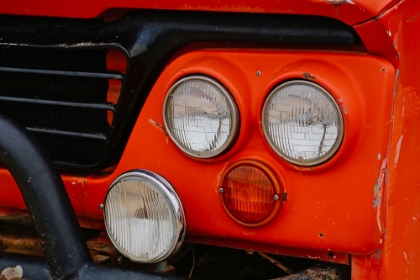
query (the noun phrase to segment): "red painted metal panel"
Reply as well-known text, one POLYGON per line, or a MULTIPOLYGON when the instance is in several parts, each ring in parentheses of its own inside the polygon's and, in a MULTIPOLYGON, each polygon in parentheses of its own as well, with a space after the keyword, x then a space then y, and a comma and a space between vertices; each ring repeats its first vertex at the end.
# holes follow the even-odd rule
POLYGON ((375 1, 365 0, 306 0, 284 1, 227 0, 223 1, 213 0, 209 0, 204 2, 195 0, 175 1, 160 0, 154 1, 123 0, 119 1, 109 0, 93 0, 89 1, 77 0, 65 0, 61 1, 41 0, 37 1, 24 0, 20 1, 10 1, 0 7, 0 13, 5 14, 62 17, 85 18, 92 18, 104 15, 111 18, 119 14, 121 12, 116 10, 122 9, 126 10, 135 9, 155 9, 178 10, 203 11, 238 12, 257 13, 298 14, 305 14, 325 16, 339 19, 351 25, 365 21, 376 16, 397 2, 399 0, 379 0, 375 1))
POLYGON ((86 214, 93 218, 100 218, 102 214, 98 207, 102 202, 107 188, 114 178, 125 171, 138 168, 144 168, 160 174, 172 183, 184 204, 187 220, 187 234, 191 239, 205 237, 209 243, 218 244, 234 240, 235 247, 253 249, 250 243, 257 244, 269 251, 280 247, 361 254, 369 254, 375 251, 381 243, 383 225, 381 206, 374 203, 382 196, 388 139, 391 125, 391 105, 395 73, 391 64, 387 61, 363 54, 292 51, 196 51, 182 56, 172 62, 161 75, 151 93, 135 127, 120 163, 113 174, 100 177, 87 177, 86 182, 86 214), (345 125, 345 136, 342 146, 334 158, 321 166, 309 168, 296 167, 284 161, 275 154, 264 139, 260 123, 262 105, 270 90, 283 81, 295 78, 304 79, 304 72, 316 77, 315 82, 326 88, 339 103, 343 113, 345 125), (156 123, 162 124, 162 106, 166 91, 178 78, 193 73, 202 73, 218 79, 229 89, 238 104, 241 116, 241 130, 235 145, 226 153, 214 159, 198 160, 188 157, 177 148, 156 123), (276 219, 268 225, 258 228, 248 228, 234 222, 225 211, 220 201, 218 190, 221 174, 233 162, 248 158, 260 160, 270 166, 282 180, 289 199, 276 219), (262 72, 260 76, 255 75, 257 70, 262 72))
MULTIPOLYGON (((14 209, 18 209, 22 210, 26 209, 22 196, 16 183, 13 178, 7 170, 0 169, 0 207, 3 208, 0 212, 0 215, 7 215, 6 208, 14 209)), ((81 177, 71 176, 63 176, 64 185, 71 200, 74 209, 77 215, 81 216, 85 215, 85 211, 84 198, 85 194, 84 191, 85 179, 81 177)))
MULTIPOLYGON (((420 200, 419 191, 420 181, 416 164, 420 156, 418 129, 420 125, 420 72, 417 61, 420 40, 418 40, 420 1, 403 1, 394 7, 398 0, 364 1, 347 1, 339 6, 323 0, 304 0, 275 2, 263 1, 207 1, 205 7, 198 2, 164 1, 141 2, 132 0, 120 1, 62 1, 53 5, 48 1, 14 1, 0 7, 0 13, 7 14, 86 18, 117 15, 120 9, 164 9, 202 11, 242 12, 321 15, 339 19, 350 25, 354 25, 369 54, 296 51, 198 51, 182 56, 172 62, 158 80, 137 123, 122 159, 116 170, 87 178, 64 176, 65 185, 77 213, 85 225, 101 228, 102 211, 97 207, 102 203, 107 189, 114 178, 124 171, 136 168, 145 168, 161 174, 173 184, 185 205, 189 240, 248 249, 256 249, 328 260, 326 252, 336 252, 340 263, 346 263, 346 253, 352 254, 352 279, 420 279, 420 256, 420 200), (283 161, 273 152, 265 141, 259 124, 262 104, 269 90, 282 81, 291 78, 302 78, 305 71, 316 77, 315 81, 330 91, 343 107, 346 128, 344 142, 336 156, 329 162, 313 169, 296 167, 283 161), (213 160, 196 160, 185 156, 155 124, 162 123, 161 108, 165 92, 176 79, 190 73, 204 73, 218 78, 234 95, 240 108, 242 125, 237 143, 225 154, 213 160), (217 192, 220 176, 229 164, 244 158, 251 158, 263 161, 276 171, 284 183, 289 198, 279 216, 268 225, 258 228, 246 228, 234 222, 224 211, 217 192), (394 67, 400 71, 394 98, 394 67), (261 76, 254 75, 257 70, 261 71, 261 76)), ((2 214, 7 208, 24 209, 23 201, 11 177, 5 171, 1 171, 0 205, 2 214)))
MULTIPOLYGON (((420 157, 420 135, 419 131, 420 123, 420 81, 419 56, 420 42, 418 35, 420 28, 420 1, 403 1, 398 5, 394 7, 373 23, 366 23, 366 25, 376 25, 376 31, 387 35, 389 43, 393 46, 398 62, 399 75, 395 88, 392 137, 389 144, 389 154, 387 164, 388 173, 387 190, 384 203, 384 209, 386 209, 386 232, 383 248, 370 258, 354 258, 352 269, 352 279, 420 279, 420 192, 420 179, 418 162, 420 157)), ((367 35, 365 39, 367 44, 378 50, 382 49, 381 45, 373 39, 377 35, 373 33, 370 41, 367 35)))

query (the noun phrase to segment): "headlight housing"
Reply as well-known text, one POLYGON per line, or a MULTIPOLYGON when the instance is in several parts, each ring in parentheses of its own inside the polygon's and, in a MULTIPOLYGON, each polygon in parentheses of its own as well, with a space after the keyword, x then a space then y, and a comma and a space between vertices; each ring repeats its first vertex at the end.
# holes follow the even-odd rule
POLYGON ((282 84, 277 87, 270 93, 265 102, 262 115, 262 125, 265 136, 271 147, 283 158, 291 163, 303 166, 312 166, 320 164, 332 157, 338 149, 342 141, 343 135, 343 119, 339 107, 333 98, 326 90, 314 83, 301 80, 294 80, 282 84))
POLYGON ((191 156, 199 158, 209 158, 214 157, 222 153, 231 145, 237 134, 239 125, 238 112, 237 107, 232 97, 224 86, 215 80, 209 77, 196 75, 183 78, 173 85, 167 94, 164 102, 163 117, 168 133, 171 138, 182 151, 191 156))
POLYGON ((105 199, 104 210, 104 218, 107 232, 111 240, 116 247, 123 255, 136 262, 153 263, 162 261, 168 257, 179 248, 183 241, 185 233, 185 221, 184 212, 180 201, 174 190, 166 180, 157 174, 144 170, 134 170, 126 173, 118 177, 112 184, 109 189, 105 199))

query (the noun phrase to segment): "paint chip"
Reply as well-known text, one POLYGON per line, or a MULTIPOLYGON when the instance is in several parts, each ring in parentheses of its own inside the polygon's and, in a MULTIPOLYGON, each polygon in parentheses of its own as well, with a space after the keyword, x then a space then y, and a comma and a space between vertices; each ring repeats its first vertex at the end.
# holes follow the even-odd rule
POLYGON ((149 123, 155 127, 157 129, 163 132, 166 137, 166 143, 168 143, 168 134, 166 132, 165 128, 159 123, 152 119, 149 119, 149 123))
POLYGON ((381 198, 379 197, 378 196, 374 202, 374 206, 372 207, 376 208, 380 203, 381 198))
POLYGON ((302 75, 304 78, 312 80, 316 80, 316 77, 310 74, 311 73, 304 72, 302 75))
POLYGON ((401 146, 402 144, 403 136, 402 134, 398 141, 396 148, 396 152, 394 160, 394 164, 397 164, 399 158, 401 146))
POLYGON ((347 114, 348 113, 346 108, 343 103, 342 107, 344 115, 345 114, 347 114))
POLYGON ((379 184, 375 184, 374 187, 374 195, 376 196, 378 193, 380 184, 379 186, 379 184))

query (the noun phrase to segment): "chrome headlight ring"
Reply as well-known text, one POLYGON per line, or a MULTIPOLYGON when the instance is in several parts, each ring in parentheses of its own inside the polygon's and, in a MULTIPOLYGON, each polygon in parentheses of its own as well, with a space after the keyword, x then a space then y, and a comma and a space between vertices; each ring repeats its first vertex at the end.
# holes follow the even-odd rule
POLYGON ((302 166, 314 166, 323 163, 332 157, 336 152, 340 146, 343 138, 344 130, 344 121, 339 107, 332 96, 323 88, 314 83, 302 80, 292 80, 284 83, 275 88, 268 96, 263 106, 262 119, 262 125, 265 137, 270 145, 276 153, 286 160, 294 164, 302 166))
POLYGON ((116 179, 111 185, 106 196, 104 206, 104 218, 107 232, 112 242, 119 251, 125 256, 133 261, 148 263, 154 263, 162 261, 178 250, 184 239, 186 226, 185 225, 185 217, 183 208, 179 198, 172 187, 169 182, 159 175, 146 170, 134 170, 123 174, 116 179))
POLYGON ((228 91, 222 84, 215 80, 206 76, 200 75, 195 75, 186 77, 178 81, 171 87, 166 96, 163 107, 163 117, 166 128, 170 137, 183 152, 193 157, 200 158, 211 158, 221 154, 231 146, 236 137, 239 130, 239 115, 236 103, 228 91))

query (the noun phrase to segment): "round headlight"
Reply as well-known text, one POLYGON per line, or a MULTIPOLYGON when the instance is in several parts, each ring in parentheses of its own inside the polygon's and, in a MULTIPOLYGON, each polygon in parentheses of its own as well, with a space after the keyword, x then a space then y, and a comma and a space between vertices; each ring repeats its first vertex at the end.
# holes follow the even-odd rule
POLYGON ((258 161, 250 160, 242 160, 232 165, 224 172, 220 186, 219 191, 224 208, 235 221, 246 226, 260 226, 266 224, 276 217, 283 204, 283 199, 284 195, 281 183, 275 174, 266 166, 258 161))
POLYGON ((264 104, 262 116, 262 122, 264 133, 271 147, 283 158, 292 163, 303 166, 312 166, 324 162, 334 155, 341 143, 343 136, 343 119, 341 113, 337 104, 331 95, 323 88, 311 82, 306 81, 295 80, 280 85, 271 92, 264 104))
POLYGON ((185 223, 184 212, 179 199, 174 190, 168 182, 160 176, 154 173, 143 170, 135 170, 124 174, 117 178, 110 187, 106 196, 104 207, 104 217, 107 232, 112 242, 121 253, 133 261, 139 262, 150 263, 160 262, 168 257, 179 248, 183 241, 185 233, 185 223))
POLYGON ((237 107, 233 99, 226 89, 218 82, 213 79, 203 76, 191 76, 180 80, 171 87, 165 99, 163 112, 164 122, 170 137, 183 152, 194 157, 203 158, 209 158, 218 155, 227 149, 232 143, 238 131, 239 124, 237 107))

